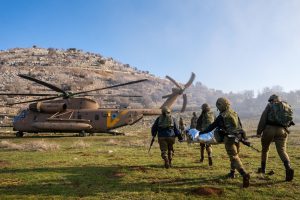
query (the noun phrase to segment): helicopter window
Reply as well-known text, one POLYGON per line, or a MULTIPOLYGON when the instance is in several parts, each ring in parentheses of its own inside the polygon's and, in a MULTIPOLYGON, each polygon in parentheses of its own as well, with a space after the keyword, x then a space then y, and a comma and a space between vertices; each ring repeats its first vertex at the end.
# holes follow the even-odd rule
POLYGON ((112 115, 112 119, 115 119, 117 117, 117 113, 113 113, 112 115))
POLYGON ((13 122, 14 123, 25 118, 28 112, 27 110, 23 110, 20 114, 14 117, 13 122))
POLYGON ((99 120, 99 115, 97 113, 95 116, 95 120, 99 120))
POLYGON ((77 116, 78 119, 82 119, 82 116, 80 115, 77 116))

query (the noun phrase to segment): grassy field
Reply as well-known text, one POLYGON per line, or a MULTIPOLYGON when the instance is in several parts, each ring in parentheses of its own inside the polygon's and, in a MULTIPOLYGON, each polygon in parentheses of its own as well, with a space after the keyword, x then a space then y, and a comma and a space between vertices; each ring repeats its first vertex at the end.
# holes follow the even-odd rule
MULTIPOLYGON (((251 174, 251 186, 246 189, 242 189, 242 176, 234 179, 226 179, 225 175, 229 172, 230 165, 223 144, 213 146, 213 159, 214 165, 210 167, 207 160, 203 163, 199 163, 199 144, 175 143, 175 151, 174 166, 170 169, 163 169, 159 149, 156 141, 149 155, 147 152, 151 138, 149 129, 136 131, 134 126, 121 130, 126 132, 128 136, 121 136, 101 135, 83 138, 72 135, 61 136, 57 135, 27 135, 23 138, 16 138, 12 135, 2 133, 0 141, 0 199, 161 199, 197 199, 202 198, 221 199, 300 199, 300 166, 299 157, 300 131, 295 130, 289 135, 288 152, 295 170, 295 179, 291 182, 285 182, 285 173, 283 165, 278 156, 274 145, 271 146, 267 171, 274 170, 275 174, 271 176, 262 176, 256 172, 260 162, 260 154, 245 146, 241 146, 240 156, 245 167, 251 174)), ((260 149, 259 139, 252 139, 254 145, 260 149)), ((255 133, 250 131, 249 136, 255 133)))

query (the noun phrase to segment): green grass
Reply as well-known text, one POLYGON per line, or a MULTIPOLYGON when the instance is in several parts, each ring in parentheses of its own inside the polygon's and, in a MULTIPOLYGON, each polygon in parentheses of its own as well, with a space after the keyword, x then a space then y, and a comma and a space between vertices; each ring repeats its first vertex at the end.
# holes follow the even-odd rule
MULTIPOLYGON (((199 144, 188 145, 176 143, 175 148, 174 166, 170 169, 164 169, 157 142, 153 146, 150 154, 147 153, 149 143, 151 139, 149 129, 136 131, 131 127, 123 131, 130 131, 129 136, 117 136, 103 135, 82 138, 73 136, 39 136, 29 135, 22 138, 16 138, 10 135, 2 135, 0 142, 4 140, 11 144, 23 145, 38 142, 42 142, 46 144, 56 144, 60 148, 41 151, 34 148, 20 149, 0 148, 0 199, 128 199, 216 199, 300 199, 300 191, 299 175, 300 169, 299 155, 300 131, 294 131, 289 138, 288 152, 295 170, 295 179, 291 182, 285 182, 285 170, 272 143, 267 170, 275 170, 275 175, 264 177, 255 173, 260 164, 260 154, 245 146, 241 146, 240 156, 245 167, 251 174, 251 186, 246 189, 241 188, 242 180, 240 176, 233 180, 225 178, 230 166, 223 144, 213 146, 213 159, 214 165, 210 167, 207 160, 203 163, 199 163, 199 144), (218 189, 223 192, 219 195, 200 195, 196 193, 200 187, 218 189)), ((252 139, 254 145, 260 149, 259 139, 252 139)))

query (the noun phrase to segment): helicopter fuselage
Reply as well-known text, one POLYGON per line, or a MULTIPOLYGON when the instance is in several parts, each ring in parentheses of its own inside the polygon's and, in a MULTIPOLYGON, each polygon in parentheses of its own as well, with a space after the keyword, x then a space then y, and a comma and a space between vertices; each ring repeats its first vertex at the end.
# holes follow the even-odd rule
POLYGON ((147 111, 147 109, 118 109, 100 108, 96 102, 90 99, 84 98, 74 98, 72 99, 66 99, 30 104, 29 108, 20 112, 20 114, 15 117, 13 121, 13 128, 15 131, 32 133, 43 132, 77 132, 84 131, 90 133, 103 132, 107 132, 113 129, 133 124, 143 118, 144 114, 148 115, 159 114, 159 111, 151 112, 152 110, 147 111), (78 106, 81 109, 73 109, 78 106))

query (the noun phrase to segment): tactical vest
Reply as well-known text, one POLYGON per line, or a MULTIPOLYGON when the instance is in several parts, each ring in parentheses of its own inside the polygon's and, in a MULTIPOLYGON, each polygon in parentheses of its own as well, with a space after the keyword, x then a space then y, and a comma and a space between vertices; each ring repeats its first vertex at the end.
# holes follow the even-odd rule
POLYGON ((165 115, 160 115, 158 122, 158 127, 162 129, 171 128, 175 125, 174 124, 173 119, 171 115, 163 116, 165 115))
POLYGON ((205 130, 209 125, 213 123, 215 118, 214 113, 210 111, 211 112, 202 112, 201 116, 202 114, 201 125, 200 130, 205 130))
POLYGON ((270 112, 268 112, 267 121, 270 125, 277 125, 281 126, 286 127, 290 126, 291 121, 292 123, 293 117, 293 111, 291 107, 287 102, 282 101, 280 102, 269 103, 270 108, 270 112))
POLYGON ((227 109, 227 110, 221 113, 221 115, 223 118, 224 122, 225 130, 227 134, 233 134, 235 135, 239 133, 242 128, 240 124, 238 115, 235 111, 231 109, 227 109))

